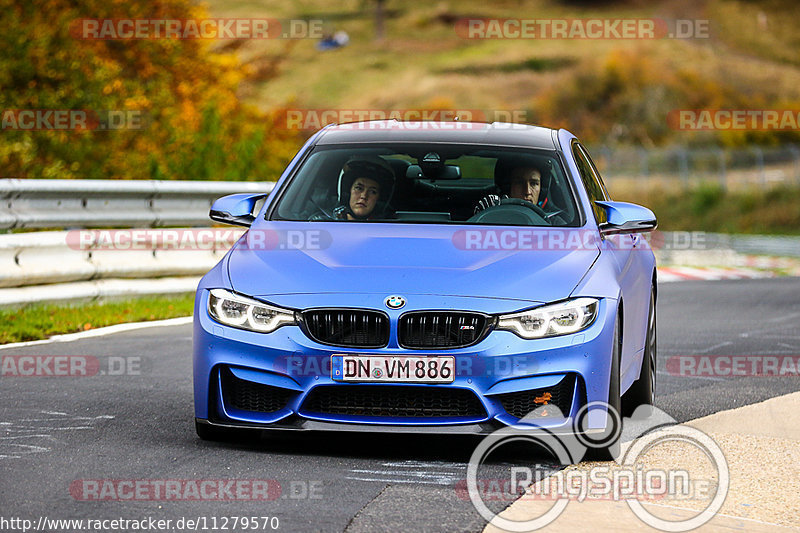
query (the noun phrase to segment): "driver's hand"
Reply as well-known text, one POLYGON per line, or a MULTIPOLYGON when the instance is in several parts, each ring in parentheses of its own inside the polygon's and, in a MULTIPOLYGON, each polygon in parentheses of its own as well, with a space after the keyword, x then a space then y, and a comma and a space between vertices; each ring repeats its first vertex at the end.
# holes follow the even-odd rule
POLYGON ((508 198, 507 194, 502 196, 491 194, 484 197, 480 200, 475 208, 474 214, 476 214, 484 210, 494 206, 499 205, 502 199, 508 198))

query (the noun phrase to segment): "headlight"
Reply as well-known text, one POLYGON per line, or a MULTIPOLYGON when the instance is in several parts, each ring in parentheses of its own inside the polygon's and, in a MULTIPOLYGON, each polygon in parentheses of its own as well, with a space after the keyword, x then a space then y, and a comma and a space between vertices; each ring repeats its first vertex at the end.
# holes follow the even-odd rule
POLYGON ((213 319, 225 325, 258 332, 269 333, 284 325, 296 324, 294 311, 276 307, 221 289, 212 289, 210 293, 208 303, 208 312, 213 319))
POLYGON ((547 305, 531 310, 513 314, 499 316, 497 329, 510 331, 525 339, 531 339, 569 334, 580 331, 590 326, 596 318, 599 300, 591 298, 578 298, 555 304, 547 305))

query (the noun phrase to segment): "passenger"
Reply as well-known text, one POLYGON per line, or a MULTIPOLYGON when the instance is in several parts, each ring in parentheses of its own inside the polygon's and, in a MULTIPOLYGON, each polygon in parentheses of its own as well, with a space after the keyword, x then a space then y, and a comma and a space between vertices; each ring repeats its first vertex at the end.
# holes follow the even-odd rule
POLYGON ((391 214, 388 204, 394 190, 394 174, 391 168, 381 159, 376 157, 367 159, 354 159, 347 162, 344 167, 340 180, 340 201, 338 206, 334 208, 331 214, 323 212, 312 216, 310 220, 343 220, 358 221, 388 218, 391 214))
POLYGON ((378 181, 365 177, 357 177, 353 183, 350 189, 349 210, 345 211, 348 220, 366 219, 373 213, 379 199, 381 187, 378 181))

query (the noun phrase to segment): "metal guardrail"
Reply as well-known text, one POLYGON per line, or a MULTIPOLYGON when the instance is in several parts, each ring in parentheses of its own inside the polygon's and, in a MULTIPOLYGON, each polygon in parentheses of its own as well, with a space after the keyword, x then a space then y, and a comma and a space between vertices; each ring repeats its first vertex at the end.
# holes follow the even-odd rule
POLYGON ((666 182, 672 185, 686 188, 701 183, 715 183, 724 188, 751 187, 765 188, 777 185, 795 186, 800 185, 800 146, 790 145, 767 147, 754 146, 734 148, 725 147, 691 148, 680 146, 655 148, 595 146, 590 150, 606 182, 610 184, 618 180, 632 180, 643 185, 651 181, 666 182))
POLYGON ((752 236, 742 235, 733 235, 729 237, 730 248, 739 253, 757 255, 769 255, 787 257, 800 257, 800 237, 784 236, 772 236, 756 235, 752 236))
POLYGON ((0 229, 134 227, 205 226, 209 224, 208 211, 215 198, 230 194, 244 192, 271 192, 275 182, 185 181, 124 180, 61 180, 39 179, 0 179, 0 229))
MULTIPOLYGON (((192 292, 200 276, 211 268, 229 248, 231 241, 217 242, 207 249, 188 250, 148 249, 118 251, 89 246, 77 246, 67 230, 0 234, 0 306, 19 305, 45 301, 64 302, 111 297, 129 297, 150 294, 175 294, 192 292)), ((90 180, 0 179, 0 230, 58 228, 71 229, 106 228, 207 227, 209 210, 214 200, 224 195, 245 192, 271 192, 274 182, 90 180)))
MULTIPOLYGON (((200 230, 149 230, 161 232, 208 233, 203 246, 165 248, 151 242, 143 242, 141 246, 115 249, 111 247, 99 246, 95 241, 80 245, 77 233, 90 233, 101 230, 42 232, 35 232, 0 235, 0 288, 119 278, 157 278, 167 276, 201 276, 217 263, 243 232, 244 228, 231 228, 224 231, 200 230)), ((138 230, 116 230, 130 233, 138 230)))
POLYGON ((683 231, 676 232, 664 232, 652 242, 659 266, 666 265, 677 265, 701 267, 721 267, 787 268, 795 266, 800 256, 800 236, 736 235, 697 231, 693 232, 683 231))

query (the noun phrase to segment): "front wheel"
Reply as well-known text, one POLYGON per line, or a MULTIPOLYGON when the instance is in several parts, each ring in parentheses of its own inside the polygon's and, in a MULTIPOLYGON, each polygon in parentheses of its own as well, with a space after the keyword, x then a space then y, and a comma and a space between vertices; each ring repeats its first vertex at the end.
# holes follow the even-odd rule
MULTIPOLYGON (((620 436, 622 430, 620 412, 621 403, 620 392, 619 365, 622 349, 621 317, 617 316, 615 325, 612 344, 609 384, 609 394, 608 401, 605 406, 607 423, 605 429, 602 433, 594 435, 583 434, 581 440, 587 447, 585 460, 596 461, 611 461, 616 459, 620 452, 620 436)), ((617 313, 622 313, 620 308, 617 313)))
POLYGON ((651 406, 655 404, 656 375, 656 343, 657 339, 655 299, 655 290, 651 290, 651 297, 648 318, 648 330, 639 378, 634 382, 624 396, 623 405, 626 416, 631 416, 639 405, 651 406))

